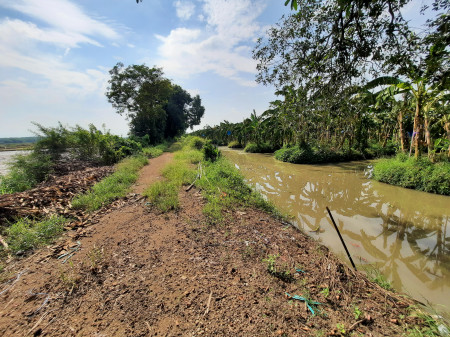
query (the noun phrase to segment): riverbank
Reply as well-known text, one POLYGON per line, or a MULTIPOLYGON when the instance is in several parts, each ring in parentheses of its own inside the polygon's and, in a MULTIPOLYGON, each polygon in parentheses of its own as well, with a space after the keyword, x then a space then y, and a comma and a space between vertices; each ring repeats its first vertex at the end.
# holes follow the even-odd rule
MULTIPOLYGON (((189 190, 185 187, 178 190, 178 206, 176 210, 163 213, 154 205, 138 197, 118 200, 116 207, 99 214, 95 221, 82 224, 53 245, 38 251, 27 258, 15 261, 5 268, 0 297, 0 330, 6 336, 21 336, 26 334, 60 336, 101 334, 127 336, 151 335, 230 336, 293 336, 348 335, 355 334, 392 335, 408 334, 425 328, 431 331, 437 327, 425 325, 424 317, 411 300, 381 288, 361 273, 349 269, 326 248, 279 219, 257 208, 236 204, 229 199, 236 196, 219 189, 216 202, 212 191, 219 185, 213 185, 211 190, 199 184, 189 190), (212 218, 207 206, 212 201, 228 206, 220 209, 221 219, 212 218)), ((151 160, 142 173, 132 193, 164 178, 160 172, 162 156, 151 160)), ((225 176, 231 184, 236 176, 227 174, 219 167, 205 163, 202 178, 205 184, 216 182, 215 177, 225 176)), ((194 172, 198 165, 191 164, 194 172)), ((175 170, 164 173, 170 176, 175 170)))

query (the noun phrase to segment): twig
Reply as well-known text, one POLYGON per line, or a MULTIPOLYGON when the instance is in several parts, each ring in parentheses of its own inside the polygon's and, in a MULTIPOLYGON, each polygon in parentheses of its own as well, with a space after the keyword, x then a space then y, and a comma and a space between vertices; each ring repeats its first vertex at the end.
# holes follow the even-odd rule
POLYGON ((148 328, 150 335, 152 331, 151 328, 150 324, 146 321, 145 322, 148 328))
POLYGON ((212 298, 212 291, 211 291, 208 299, 207 306, 206 310, 203 316, 204 316, 209 312, 211 300, 212 298))
POLYGON ((0 242, 5 248, 5 250, 9 250, 9 247, 7 243, 1 235, 0 236, 0 242))
POLYGON ((352 325, 349 327, 348 332, 349 332, 355 328, 358 324, 362 323, 365 319, 365 318, 356 322, 352 325))
POLYGON ((0 292, 0 296, 1 295, 11 289, 14 285, 20 278, 22 274, 23 274, 28 270, 23 270, 25 271, 20 272, 17 276, 16 278, 9 287, 0 292))
POLYGON ((28 331, 28 334, 30 334, 42 321, 45 317, 46 316, 50 313, 56 310, 57 309, 52 309, 54 310, 51 310, 43 314, 33 327, 28 331))

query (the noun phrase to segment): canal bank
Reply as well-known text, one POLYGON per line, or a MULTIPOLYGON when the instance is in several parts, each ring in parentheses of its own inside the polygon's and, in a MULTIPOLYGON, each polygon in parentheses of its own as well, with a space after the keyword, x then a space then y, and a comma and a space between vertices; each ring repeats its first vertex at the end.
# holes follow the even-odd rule
POLYGON ((369 180, 371 162, 355 162, 330 165, 299 165, 279 162, 270 155, 245 153, 240 151, 221 148, 223 154, 237 166, 250 184, 276 205, 280 210, 292 215, 296 226, 340 255, 343 261, 349 261, 332 225, 326 210, 327 205, 331 210, 340 230, 359 269, 375 267, 389 280, 398 291, 404 291, 414 298, 425 303, 430 302, 439 311, 449 311, 450 270, 449 251, 450 197, 409 190, 369 180))

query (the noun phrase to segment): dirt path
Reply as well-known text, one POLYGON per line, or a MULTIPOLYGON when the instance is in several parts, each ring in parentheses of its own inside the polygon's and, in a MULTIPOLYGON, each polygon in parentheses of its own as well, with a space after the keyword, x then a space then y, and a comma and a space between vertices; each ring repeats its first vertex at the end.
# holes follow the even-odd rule
POLYGON ((162 179, 161 170, 171 161, 173 157, 173 153, 167 152, 156 158, 151 159, 150 162, 151 164, 146 166, 141 170, 139 179, 132 188, 132 192, 140 194, 151 184, 157 181, 162 179))
MULTIPOLYGON (((186 193, 182 188, 179 194, 181 207, 180 211, 163 214, 146 206, 145 200, 129 200, 120 207, 103 216, 98 223, 81 231, 69 233, 57 246, 80 248, 67 261, 49 247, 8 267, 9 283, 4 283, 0 289, 0 335, 8 336, 296 336, 339 335, 339 324, 356 333, 391 336, 398 335, 403 331, 398 320, 410 303, 404 299, 385 292, 361 275, 350 270, 319 244, 261 211, 251 209, 227 210, 223 224, 210 226, 201 211, 205 202, 199 191, 193 189, 186 193), (316 311, 314 317, 304 302, 287 299, 286 291, 322 303, 313 307, 316 311), (274 261, 275 272, 268 273, 268 263, 261 262, 271 256, 274 261), (355 319, 355 306, 362 314, 355 319)), ((157 170, 170 160, 170 154, 151 160, 149 166, 144 169, 135 191, 140 191, 159 177, 157 170)))

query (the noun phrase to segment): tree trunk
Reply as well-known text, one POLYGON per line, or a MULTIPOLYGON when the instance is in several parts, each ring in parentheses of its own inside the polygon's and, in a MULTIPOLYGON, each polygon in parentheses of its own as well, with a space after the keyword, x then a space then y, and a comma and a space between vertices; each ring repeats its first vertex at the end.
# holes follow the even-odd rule
POLYGON ((428 158, 432 159, 433 153, 433 145, 429 128, 429 120, 427 115, 425 114, 424 120, 425 130, 425 140, 427 145, 428 153, 428 158))
POLYGON ((406 150, 405 144, 406 142, 406 138, 405 131, 403 123, 403 109, 401 108, 400 107, 398 117, 399 135, 401 146, 401 151, 403 154, 406 150))
POLYGON ((415 159, 417 159, 420 157, 421 153, 422 129, 420 112, 421 108, 421 102, 420 97, 416 97, 416 110, 414 120, 413 136, 415 153, 415 159))
MULTIPOLYGON (((450 122, 446 122, 444 125, 444 128, 446 132, 447 138, 450 142, 450 122)), ((449 143, 448 153, 448 157, 450 157, 450 145, 449 143)))

